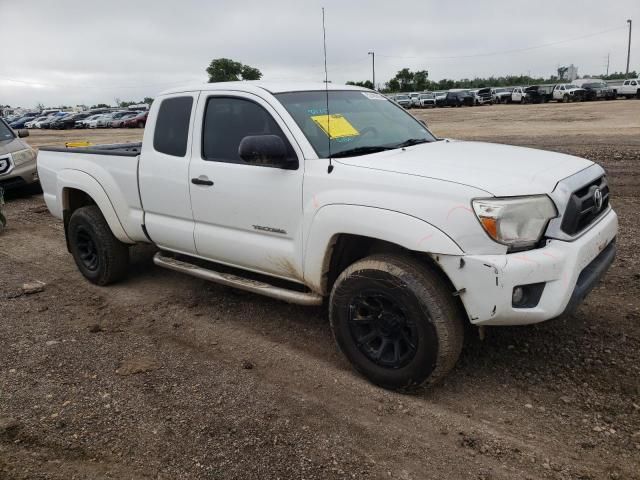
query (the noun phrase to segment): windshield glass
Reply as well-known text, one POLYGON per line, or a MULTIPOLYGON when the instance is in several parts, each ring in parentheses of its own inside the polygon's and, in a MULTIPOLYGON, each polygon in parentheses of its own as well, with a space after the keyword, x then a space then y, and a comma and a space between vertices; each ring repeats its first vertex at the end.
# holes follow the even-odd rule
POLYGON ((6 140, 10 140, 14 139, 14 135, 12 131, 4 122, 0 120, 0 141, 6 140))
POLYGON ((358 155, 418 143, 435 141, 435 139, 422 124, 402 109, 378 93, 363 91, 329 91, 329 109, 331 116, 327 116, 326 91, 304 91, 276 94, 277 98, 291 115, 321 158, 329 158, 329 142, 331 154, 336 155, 342 152, 346 155, 354 149, 354 155, 358 155))

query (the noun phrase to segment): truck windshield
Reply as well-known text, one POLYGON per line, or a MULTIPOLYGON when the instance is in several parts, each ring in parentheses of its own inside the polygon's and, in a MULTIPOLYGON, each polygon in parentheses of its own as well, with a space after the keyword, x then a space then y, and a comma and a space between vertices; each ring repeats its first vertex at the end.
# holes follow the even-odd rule
POLYGON ((12 140, 14 139, 14 135, 10 128, 3 122, 5 121, 0 120, 0 141, 8 140, 12 140))
POLYGON ((323 91, 303 91, 283 93, 275 95, 291 115, 312 145, 319 157, 328 158, 330 150, 332 156, 354 156, 421 143, 436 141, 435 137, 419 122, 401 108, 378 93, 363 91, 328 91, 330 116, 327 115, 327 93, 323 91))

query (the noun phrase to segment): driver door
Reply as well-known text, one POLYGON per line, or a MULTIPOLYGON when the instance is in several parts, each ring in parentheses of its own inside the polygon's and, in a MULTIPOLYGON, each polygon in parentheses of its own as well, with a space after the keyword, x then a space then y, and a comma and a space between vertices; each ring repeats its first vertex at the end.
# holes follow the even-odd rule
POLYGON ((212 261, 297 281, 302 281, 302 192, 304 163, 302 153, 283 120, 265 100, 255 95, 242 92, 213 92, 200 97, 198 108, 192 159, 189 167, 190 193, 195 226, 194 235, 197 254, 212 261), (264 134, 278 135, 282 138, 294 163, 290 170, 269 163, 253 164, 246 163, 238 155, 239 142, 246 136, 264 134))

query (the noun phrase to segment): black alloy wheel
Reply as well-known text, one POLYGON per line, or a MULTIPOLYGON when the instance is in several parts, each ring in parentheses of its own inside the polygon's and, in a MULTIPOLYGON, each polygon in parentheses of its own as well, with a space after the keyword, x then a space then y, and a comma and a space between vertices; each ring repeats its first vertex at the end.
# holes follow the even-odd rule
POLYGON ((354 341, 361 352, 375 364, 388 368, 399 368, 409 363, 415 356, 418 346, 419 339, 417 327, 401 304, 386 292, 373 290, 360 293, 349 302, 349 329, 354 341))

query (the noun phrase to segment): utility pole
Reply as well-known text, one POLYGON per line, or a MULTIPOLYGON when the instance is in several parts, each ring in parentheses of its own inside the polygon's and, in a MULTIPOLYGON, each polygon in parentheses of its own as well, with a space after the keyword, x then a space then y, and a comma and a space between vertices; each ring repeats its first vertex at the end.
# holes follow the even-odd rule
POLYGON ((375 53, 374 51, 370 51, 369 50, 368 55, 372 55, 372 77, 373 89, 376 90, 375 75, 375 53))
POLYGON ((609 75, 610 57, 610 53, 608 53, 607 58, 606 77, 607 76, 609 75))
POLYGON ((625 78, 628 78, 630 59, 631 38, 632 28, 632 20, 628 18, 627 22, 629 25, 628 47, 627 60, 626 71, 625 78))

